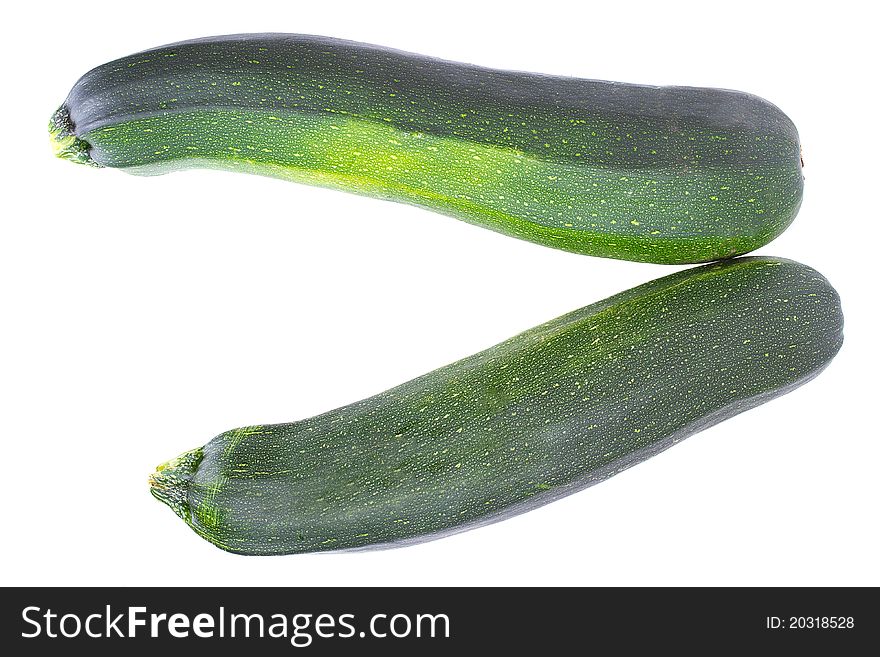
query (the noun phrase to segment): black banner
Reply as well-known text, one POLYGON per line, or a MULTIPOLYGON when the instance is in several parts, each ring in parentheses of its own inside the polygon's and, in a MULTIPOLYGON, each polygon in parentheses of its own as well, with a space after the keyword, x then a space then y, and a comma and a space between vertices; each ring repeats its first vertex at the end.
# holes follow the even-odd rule
POLYGON ((161 650, 163 656, 191 654, 194 648, 216 651, 257 648, 260 655, 307 654, 340 654, 380 650, 388 654, 449 654, 451 650, 487 647, 513 654, 581 646, 586 653, 592 648, 613 647, 627 652, 636 648, 702 652, 750 648, 821 649, 850 651, 879 639, 880 608, 875 589, 583 589, 509 588, 505 589, 229 588, 24 588, 2 590, 2 645, 7 654, 60 654, 65 648, 84 649, 92 655, 117 655, 139 645, 161 650))

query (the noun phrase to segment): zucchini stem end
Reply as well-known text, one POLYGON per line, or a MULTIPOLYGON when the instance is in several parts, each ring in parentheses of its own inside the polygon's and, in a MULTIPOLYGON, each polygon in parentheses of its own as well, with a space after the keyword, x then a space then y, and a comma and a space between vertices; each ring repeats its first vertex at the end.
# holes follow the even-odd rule
POLYGON ((67 105, 62 105, 52 116, 49 122, 49 131, 54 153, 59 158, 86 165, 100 167, 100 165, 91 158, 90 152, 91 148, 90 144, 76 135, 67 105))

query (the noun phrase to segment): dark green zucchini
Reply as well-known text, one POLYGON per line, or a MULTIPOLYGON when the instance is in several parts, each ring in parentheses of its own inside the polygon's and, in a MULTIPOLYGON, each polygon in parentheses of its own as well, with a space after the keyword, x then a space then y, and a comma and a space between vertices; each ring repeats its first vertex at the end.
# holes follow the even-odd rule
POLYGON ((702 429, 795 388, 822 371, 842 343, 842 316, 837 293, 819 273, 799 263, 771 258, 742 258, 679 272, 573 312, 470 357, 365 400, 300 422, 243 428, 221 434, 208 443, 160 467, 151 480, 152 494, 167 504, 198 534, 225 550, 243 554, 266 555, 398 545, 429 539, 496 521, 552 501, 607 478, 702 429))
POLYGON ((363 44, 313 36, 269 34, 216 37, 173 44, 122 58, 90 71, 78 81, 49 125, 60 157, 146 175, 193 167, 208 167, 257 173, 415 204, 522 239, 578 253, 658 263, 704 262, 746 253, 771 241, 791 223, 801 203, 802 182, 799 139, 793 123, 775 106, 750 94, 718 89, 645 86, 486 69, 363 44))

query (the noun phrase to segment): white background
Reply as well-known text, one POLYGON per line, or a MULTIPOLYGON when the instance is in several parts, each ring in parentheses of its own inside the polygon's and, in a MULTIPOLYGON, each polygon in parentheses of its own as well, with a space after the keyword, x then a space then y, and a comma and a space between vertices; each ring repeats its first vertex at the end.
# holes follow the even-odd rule
POLYGON ((226 2, 19 2, 5 9, 2 55, 2 234, 0 238, 0 427, 2 431, 0 584, 210 585, 880 585, 878 511, 877 346, 878 163, 875 19, 866 14, 869 3, 540 3, 226 2), (800 130, 806 164, 805 204, 791 229, 759 252, 797 259, 824 272, 842 295, 847 325, 844 349, 823 375, 799 390, 706 431, 601 485, 506 522, 414 547, 365 553, 249 558, 227 554, 199 538, 148 493, 147 477, 157 464, 236 426, 298 420, 362 398, 489 346, 552 317, 678 269, 572 255, 519 241, 416 208, 241 174, 195 171, 148 179, 74 165, 51 157, 45 123, 78 77, 92 67, 145 48, 202 35, 261 31, 296 32, 343 37, 481 65, 631 82, 738 88, 766 97, 788 113, 800 130))

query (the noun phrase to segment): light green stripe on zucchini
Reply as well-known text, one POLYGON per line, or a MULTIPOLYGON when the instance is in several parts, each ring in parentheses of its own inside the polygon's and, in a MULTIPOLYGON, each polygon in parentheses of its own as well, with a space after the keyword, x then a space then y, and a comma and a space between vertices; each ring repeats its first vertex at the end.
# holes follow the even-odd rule
POLYGON ((214 168, 253 173, 349 191, 369 196, 384 196, 441 211, 533 241, 543 241, 567 250, 583 251, 599 241, 613 248, 641 251, 641 260, 657 260, 656 254, 674 248, 677 258, 688 260, 718 259, 753 250, 771 238, 761 228, 768 207, 776 203, 771 190, 759 186, 768 173, 757 168, 748 174, 751 184, 744 185, 742 176, 722 172, 687 177, 686 184, 676 176, 648 169, 628 171, 542 159, 514 150, 417 133, 405 133, 387 125, 315 115, 286 119, 254 113, 208 111, 146 118, 94 130, 83 138, 105 153, 125 152, 126 160, 107 159, 102 164, 149 176, 187 168, 214 168), (717 227, 729 225, 724 215, 732 205, 741 213, 738 222, 727 235, 717 227), (688 217, 698 211, 709 218, 701 223, 688 217), (742 222, 751 216, 753 227, 742 232, 742 222), (127 166, 128 161, 146 161, 150 164, 127 166), (666 218, 679 214, 682 220, 672 223, 666 218))

